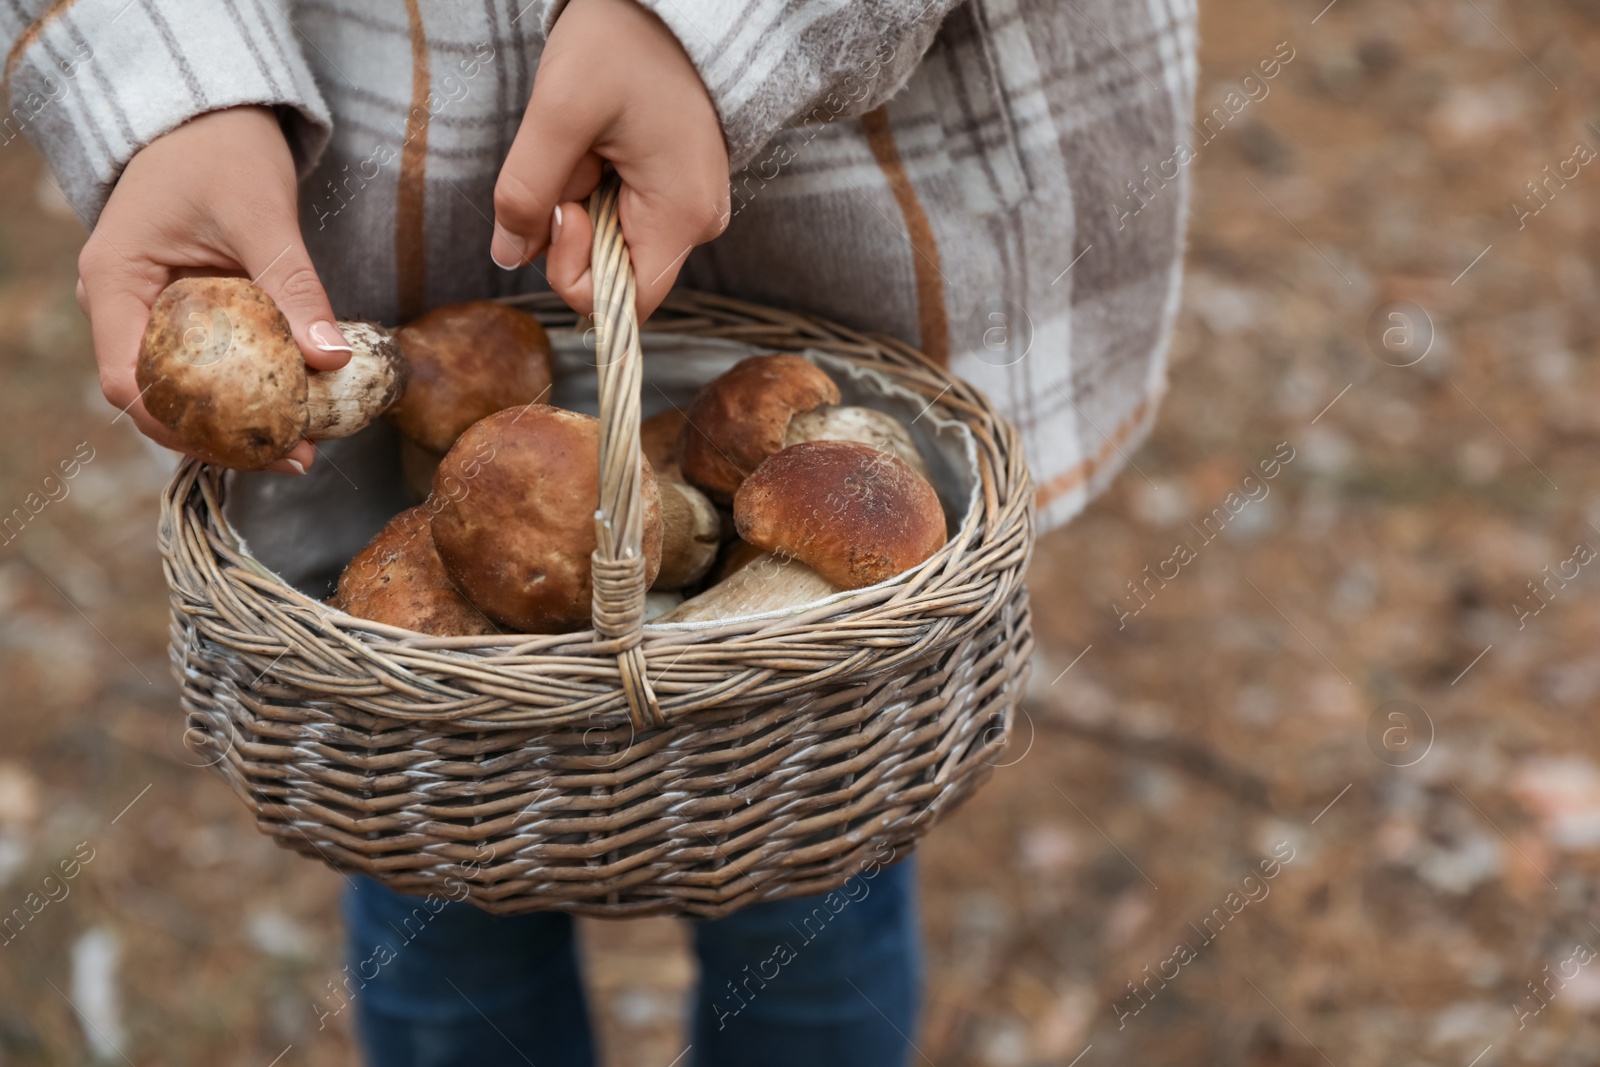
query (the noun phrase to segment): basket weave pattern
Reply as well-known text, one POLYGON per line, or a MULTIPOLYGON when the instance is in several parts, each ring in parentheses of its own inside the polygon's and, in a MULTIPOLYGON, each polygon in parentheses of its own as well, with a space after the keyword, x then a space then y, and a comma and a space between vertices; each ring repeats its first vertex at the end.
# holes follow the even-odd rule
MULTIPOLYGON (((839 884, 889 847, 901 853, 988 776, 1025 682, 1033 638, 1023 575, 1032 546, 1032 491, 1017 435, 982 396, 899 342, 708 294, 675 294, 648 330, 739 340, 770 350, 814 349, 868 365, 970 429, 977 444, 979 501, 933 559, 893 581, 798 614, 691 629, 642 626, 643 570, 628 554, 638 552, 639 333, 632 321, 632 284, 609 187, 594 202, 602 436, 596 631, 543 636, 432 638, 337 613, 288 586, 247 555, 223 514, 224 472, 190 460, 180 467, 163 499, 160 539, 173 602, 172 654, 190 724, 213 754, 212 764, 275 840, 343 871, 367 873, 404 892, 462 896, 497 914, 549 908, 592 915, 722 915, 756 901, 820 892, 839 884)), ((526 300, 548 325, 572 325, 573 317, 548 296, 526 300)))

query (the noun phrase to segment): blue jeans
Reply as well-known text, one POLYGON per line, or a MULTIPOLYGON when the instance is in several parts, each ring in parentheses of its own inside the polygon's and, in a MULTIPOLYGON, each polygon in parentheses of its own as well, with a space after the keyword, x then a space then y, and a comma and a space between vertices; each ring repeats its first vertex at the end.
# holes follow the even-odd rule
MULTIPOLYGON (((570 917, 555 912, 495 917, 467 903, 400 895, 367 878, 358 878, 344 899, 349 966, 321 999, 319 1011, 330 1015, 352 1009, 369 1067, 473 1067, 527 1062, 542 1067, 593 1067, 594 1051, 570 917)), ((920 999, 921 964, 912 861, 866 871, 829 894, 753 905, 722 919, 692 921, 692 933, 701 973, 692 1007, 690 1063, 698 1067, 896 1067, 907 1063, 920 999)))

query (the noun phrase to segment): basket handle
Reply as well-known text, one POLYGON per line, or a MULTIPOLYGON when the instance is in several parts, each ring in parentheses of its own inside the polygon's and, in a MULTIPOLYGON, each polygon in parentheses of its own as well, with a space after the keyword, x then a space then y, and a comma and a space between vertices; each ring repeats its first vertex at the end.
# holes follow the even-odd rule
POLYGON ((641 644, 646 590, 645 560, 642 548, 643 525, 642 464, 640 438, 642 363, 633 269, 621 228, 619 212, 620 177, 609 168, 588 203, 594 233, 591 260, 594 300, 594 330, 599 400, 599 505, 595 516, 596 548, 592 556, 592 618, 595 631, 616 654, 622 690, 636 731, 663 726, 667 722, 648 678, 641 644))

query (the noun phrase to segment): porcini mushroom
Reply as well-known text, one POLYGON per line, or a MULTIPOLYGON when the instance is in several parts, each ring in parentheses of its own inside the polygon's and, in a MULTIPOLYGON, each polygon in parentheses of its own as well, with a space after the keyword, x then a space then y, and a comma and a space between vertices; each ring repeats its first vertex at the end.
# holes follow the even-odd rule
POLYGON ((799 608, 839 592, 839 588, 820 576, 815 570, 796 559, 784 558, 772 553, 760 553, 721 581, 653 620, 660 623, 720 620, 756 615, 778 610, 799 608))
POLYGON ((640 427, 641 449, 659 478, 676 478, 683 481, 678 454, 680 436, 687 417, 683 409, 672 407, 641 421, 640 427))
MULTIPOLYGON (((439 466, 428 508, 433 511, 432 535, 447 574, 489 617, 523 633, 559 633, 583 628, 590 619, 592 596, 591 556, 596 546, 595 515, 599 501, 598 470, 599 422, 592 417, 544 405, 530 405, 498 411, 470 426, 457 440, 439 466)), ((645 462, 642 483, 644 506, 642 547, 647 585, 655 580, 662 557, 662 507, 655 476, 645 462)))
POLYGON ((651 588, 663 590, 678 590, 696 582, 708 572, 716 559, 721 537, 721 517, 706 496, 693 486, 669 477, 662 477, 657 480, 660 496, 663 527, 663 544, 660 571, 651 588))
POLYGON ((784 353, 746 358, 702 389, 688 412, 680 435, 679 456, 685 477, 720 502, 728 502, 742 481, 768 457, 789 446, 811 440, 858 441, 898 456, 926 479, 929 470, 904 424, 890 415, 872 408, 840 404, 840 389, 826 373, 801 357, 784 353))
POLYGON ((730 501, 741 482, 769 456, 781 451, 792 416, 828 404, 839 404, 841 397, 838 387, 825 372, 798 355, 775 354, 747 357, 701 389, 690 408, 680 436, 679 459, 686 479, 706 491, 714 500, 730 501))
POLYGON ((141 342, 135 376, 146 411, 176 434, 186 448, 207 460, 240 469, 260 469, 289 453, 301 440, 345 437, 363 428, 393 403, 405 387, 408 371, 389 333, 369 323, 340 322, 338 326, 355 352, 340 371, 310 372, 284 315, 261 289, 245 278, 195 277, 174 281, 156 298, 141 342))
POLYGON ((708 572, 715 560, 722 533, 722 517, 705 495, 684 480, 677 458, 679 436, 686 417, 682 410, 674 407, 643 420, 640 427, 641 449, 657 476, 661 495, 664 526, 663 556, 660 572, 652 588, 662 590, 678 590, 696 582, 708 572))
POLYGON ((419 505, 397 515, 349 562, 339 579, 332 606, 358 617, 436 636, 484 635, 498 632, 492 622, 453 586, 446 574, 431 535, 428 510, 419 505))
POLYGON ((712 583, 720 583, 755 560, 764 553, 761 549, 735 537, 725 545, 713 570, 710 579, 712 583))
POLYGON ((478 301, 438 307, 396 331, 396 341, 411 370, 410 383, 388 414, 399 430, 420 447, 442 456, 468 427, 503 408, 530 404, 546 398, 551 385, 549 338, 540 323, 528 313, 495 301, 478 301))
POLYGON ((810 441, 788 447, 764 462, 741 486, 734 500, 734 519, 740 537, 754 546, 805 562, 826 580, 843 589, 861 588, 891 578, 931 557, 946 541, 945 515, 933 487, 900 458, 858 442, 810 441))
POLYGON ((855 441, 894 455, 903 460, 925 479, 929 478, 929 470, 906 426, 893 416, 873 408, 861 406, 825 406, 797 414, 791 418, 784 439, 784 447, 813 440, 855 441))
POLYGON ((797 609, 839 591, 867 586, 894 576, 930 558, 946 541, 945 516, 933 487, 900 458, 859 442, 815 441, 789 446, 767 460, 740 487, 734 498, 734 516, 741 540, 725 554, 722 580, 655 621, 662 623, 734 618, 785 609, 797 609))

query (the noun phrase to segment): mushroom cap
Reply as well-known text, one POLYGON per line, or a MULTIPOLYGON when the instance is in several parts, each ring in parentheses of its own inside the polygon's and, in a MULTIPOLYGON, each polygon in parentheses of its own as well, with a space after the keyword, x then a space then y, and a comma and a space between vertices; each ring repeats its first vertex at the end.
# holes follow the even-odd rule
POLYGON ((450 583, 431 537, 428 508, 419 505, 398 514, 351 560, 339 578, 334 606, 358 617, 436 636, 484 635, 498 632, 498 628, 450 583))
POLYGON ((825 404, 838 404, 841 398, 839 388, 827 374, 797 354, 770 354, 746 358, 703 387, 690 408, 680 439, 679 457, 685 477, 719 501, 730 501, 742 481, 766 459, 783 448, 790 417, 825 404))
POLYGON ((410 367, 410 383, 388 413, 403 434, 435 452, 444 453, 471 424, 504 408, 529 404, 545 396, 551 384, 549 339, 543 327, 530 314, 494 301, 477 301, 436 308, 396 332, 401 353, 410 367))
POLYGON ((152 309, 140 346, 135 375, 146 410, 181 439, 187 448, 209 461, 239 469, 261 469, 289 452, 303 438, 307 424, 307 381, 304 360, 286 319, 268 296, 246 278, 194 277, 175 280, 159 295, 152 309))
POLYGON ((678 452, 680 436, 688 415, 680 408, 674 406, 643 420, 640 427, 641 449, 659 477, 683 480, 679 465, 678 452))
MULTIPOLYGON (((523 633, 558 633, 587 628, 592 602, 591 556, 596 547, 595 514, 598 507, 599 422, 593 417, 543 405, 506 409, 479 421, 462 434, 441 463, 427 507, 433 509, 432 535, 446 570, 462 591, 492 618, 523 633)), ((644 462, 642 494, 645 503, 643 541, 647 584, 655 580, 661 561, 663 533, 660 496, 652 469, 644 462)))
POLYGON ((900 458, 855 441, 811 441, 790 446, 767 460, 740 487, 734 501, 735 521, 740 538, 765 550, 801 560, 834 585, 847 589, 869 586, 899 574, 931 557, 946 541, 945 516, 933 487, 900 458))

